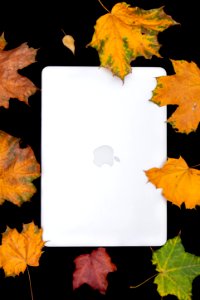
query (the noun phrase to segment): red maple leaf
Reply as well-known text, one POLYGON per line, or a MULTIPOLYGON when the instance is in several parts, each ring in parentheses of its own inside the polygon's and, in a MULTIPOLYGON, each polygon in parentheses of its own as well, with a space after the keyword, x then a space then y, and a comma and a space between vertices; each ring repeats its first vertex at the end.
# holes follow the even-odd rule
POLYGON ((94 289, 98 289, 100 293, 105 294, 108 284, 107 278, 107 274, 110 272, 116 271, 116 267, 111 261, 111 259, 104 248, 98 248, 97 250, 93 250, 90 254, 84 254, 77 257, 74 261, 76 268, 73 274, 73 289, 79 288, 82 284, 86 283, 87 284, 94 289))

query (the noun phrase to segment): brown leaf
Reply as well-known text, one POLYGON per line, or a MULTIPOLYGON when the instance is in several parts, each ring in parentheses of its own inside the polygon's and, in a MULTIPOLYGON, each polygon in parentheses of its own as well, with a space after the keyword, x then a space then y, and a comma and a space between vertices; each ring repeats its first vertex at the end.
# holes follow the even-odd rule
POLYGON ((33 152, 30 147, 23 148, 23 149, 19 147, 19 139, 12 136, 0 130, 0 204, 7 200, 19 206, 24 202, 29 200, 36 191, 36 187, 32 184, 32 180, 33 180, 40 176, 40 167, 36 160, 33 152))
MULTIPOLYGON (((15 98, 28 104, 28 97, 35 93, 37 89, 35 85, 27 78, 19 74, 16 70, 22 69, 30 64, 35 62, 35 58, 37 50, 33 48, 29 48, 25 42, 18 47, 14 49, 6 51, 0 47, 0 106, 7 108, 9 107, 9 98, 15 98)), ((1 37, 2 42, 3 44, 2 35, 1 37)))
POLYGON ((104 295, 107 289, 108 283, 106 278, 109 272, 111 272, 116 271, 116 267, 111 261, 110 257, 107 253, 105 249, 106 248, 98 248, 97 250, 93 250, 91 254, 86 254, 78 256, 74 261, 76 268, 73 274, 73 289, 79 288, 82 284, 86 283, 87 284, 94 289, 100 290, 98 291, 104 295))

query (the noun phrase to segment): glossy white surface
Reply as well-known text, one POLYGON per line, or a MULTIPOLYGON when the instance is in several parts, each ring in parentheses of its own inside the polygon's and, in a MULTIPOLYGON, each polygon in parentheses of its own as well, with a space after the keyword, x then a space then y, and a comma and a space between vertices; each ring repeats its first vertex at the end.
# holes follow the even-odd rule
POLYGON ((47 246, 140 246, 161 245, 165 243, 167 232, 167 209, 166 202, 161 195, 161 191, 156 189, 152 184, 148 183, 144 171, 152 167, 160 167, 166 159, 166 108, 161 108, 149 101, 156 83, 155 77, 167 74, 162 68, 140 67, 133 68, 132 73, 127 76, 124 83, 105 69, 96 67, 46 67, 42 73, 42 178, 41 221, 44 232, 43 239, 47 241, 47 246), (104 145, 110 146, 114 150, 113 159, 113 164, 104 164, 98 167, 94 162, 94 150, 104 145))

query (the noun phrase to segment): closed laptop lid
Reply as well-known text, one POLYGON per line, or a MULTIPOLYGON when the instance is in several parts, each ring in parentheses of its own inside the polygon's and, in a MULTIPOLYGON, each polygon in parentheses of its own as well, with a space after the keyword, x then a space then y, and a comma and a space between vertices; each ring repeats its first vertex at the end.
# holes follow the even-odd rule
POLYGON ((113 77, 109 71, 103 68, 95 67, 46 67, 42 72, 42 182, 41 219, 43 230, 43 239, 47 242, 45 246, 158 246, 165 243, 167 234, 167 205, 161 194, 161 191, 148 182, 144 171, 155 166, 160 166, 166 159, 166 108, 161 108, 149 101, 156 84, 156 77, 166 75, 165 69, 155 67, 134 67, 123 83, 119 78, 113 77))

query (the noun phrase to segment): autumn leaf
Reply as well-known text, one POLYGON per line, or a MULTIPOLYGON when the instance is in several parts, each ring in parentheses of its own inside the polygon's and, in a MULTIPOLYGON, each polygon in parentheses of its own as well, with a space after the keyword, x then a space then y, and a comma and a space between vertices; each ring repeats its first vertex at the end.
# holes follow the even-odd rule
POLYGON ((187 134, 197 129, 200 119, 200 70, 194 62, 189 62, 182 60, 178 61, 172 60, 172 63, 176 74, 168 76, 162 76, 157 78, 157 85, 153 93, 152 101, 160 106, 168 105, 169 104, 174 105, 178 105, 178 108, 176 110, 168 120, 169 123, 180 132, 187 134))
POLYGON ((185 252, 185 250, 182 244, 179 236, 168 240, 166 244, 161 248, 153 252, 152 261, 153 264, 156 265, 156 270, 160 273, 154 278, 154 283, 157 284, 157 290, 160 296, 175 295, 180 300, 192 300, 192 282, 194 278, 200 275, 200 258, 190 253, 185 252))
POLYGON ((19 147, 19 139, 12 136, 0 130, 0 204, 7 200, 19 206, 24 202, 29 200, 36 191, 35 187, 32 183, 32 181, 40 176, 40 167, 36 160, 36 159, 32 150, 29 146, 23 149, 19 147))
POLYGON ((15 98, 28 104, 28 97, 35 93, 37 89, 35 85, 27 78, 21 75, 17 71, 18 69, 22 69, 30 64, 35 62, 35 57, 37 50, 32 48, 29 48, 26 43, 21 44, 20 46, 14 49, 6 51, 2 50, 5 46, 6 40, 3 41, 4 36, 1 36, 0 41, 0 106, 7 108, 9 107, 9 98, 15 98))
POLYGON ((73 289, 79 288, 82 284, 86 283, 87 284, 94 289, 100 290, 98 291, 104 295, 107 289, 108 283, 106 278, 109 272, 112 272, 116 270, 116 266, 112 263, 110 257, 106 252, 105 248, 98 248, 97 250, 93 250, 91 254, 86 254, 78 256, 74 261, 76 266, 76 268, 73 274, 73 289))
POLYGON ((154 55, 160 57, 159 51, 160 47, 157 38, 158 33, 163 31, 170 26, 177 24, 172 18, 165 13, 162 7, 160 8, 148 10, 144 10, 138 7, 132 7, 123 1, 122 3, 117 3, 112 9, 112 11, 100 17, 97 21, 95 27, 95 31, 91 42, 87 45, 93 47, 98 51, 101 64, 101 66, 105 67, 111 70, 112 72, 123 80, 126 75, 131 72, 130 62, 134 60, 139 56, 143 56, 147 59, 150 59, 154 55))
POLYGON ((63 45, 69 49, 69 51, 70 49, 72 53, 75 54, 75 42, 74 38, 70 35, 65 35, 62 39, 62 41, 63 45))
POLYGON ((162 168, 152 168, 144 172, 151 183, 152 183, 158 188, 163 188, 163 195, 167 200, 180 207, 182 203, 185 203, 186 208, 191 208, 189 209, 195 208, 196 205, 200 205, 200 171, 193 168, 189 168, 187 164, 181 156, 179 159, 169 158, 162 168))
POLYGON ((8 228, 2 235, 2 244, 0 247, 0 265, 4 270, 6 276, 13 276, 18 275, 26 270, 27 266, 39 266, 39 260, 42 253, 42 249, 45 243, 42 239, 42 229, 39 229, 32 221, 31 223, 23 225, 23 229, 20 234, 16 229, 12 229, 8 228))

